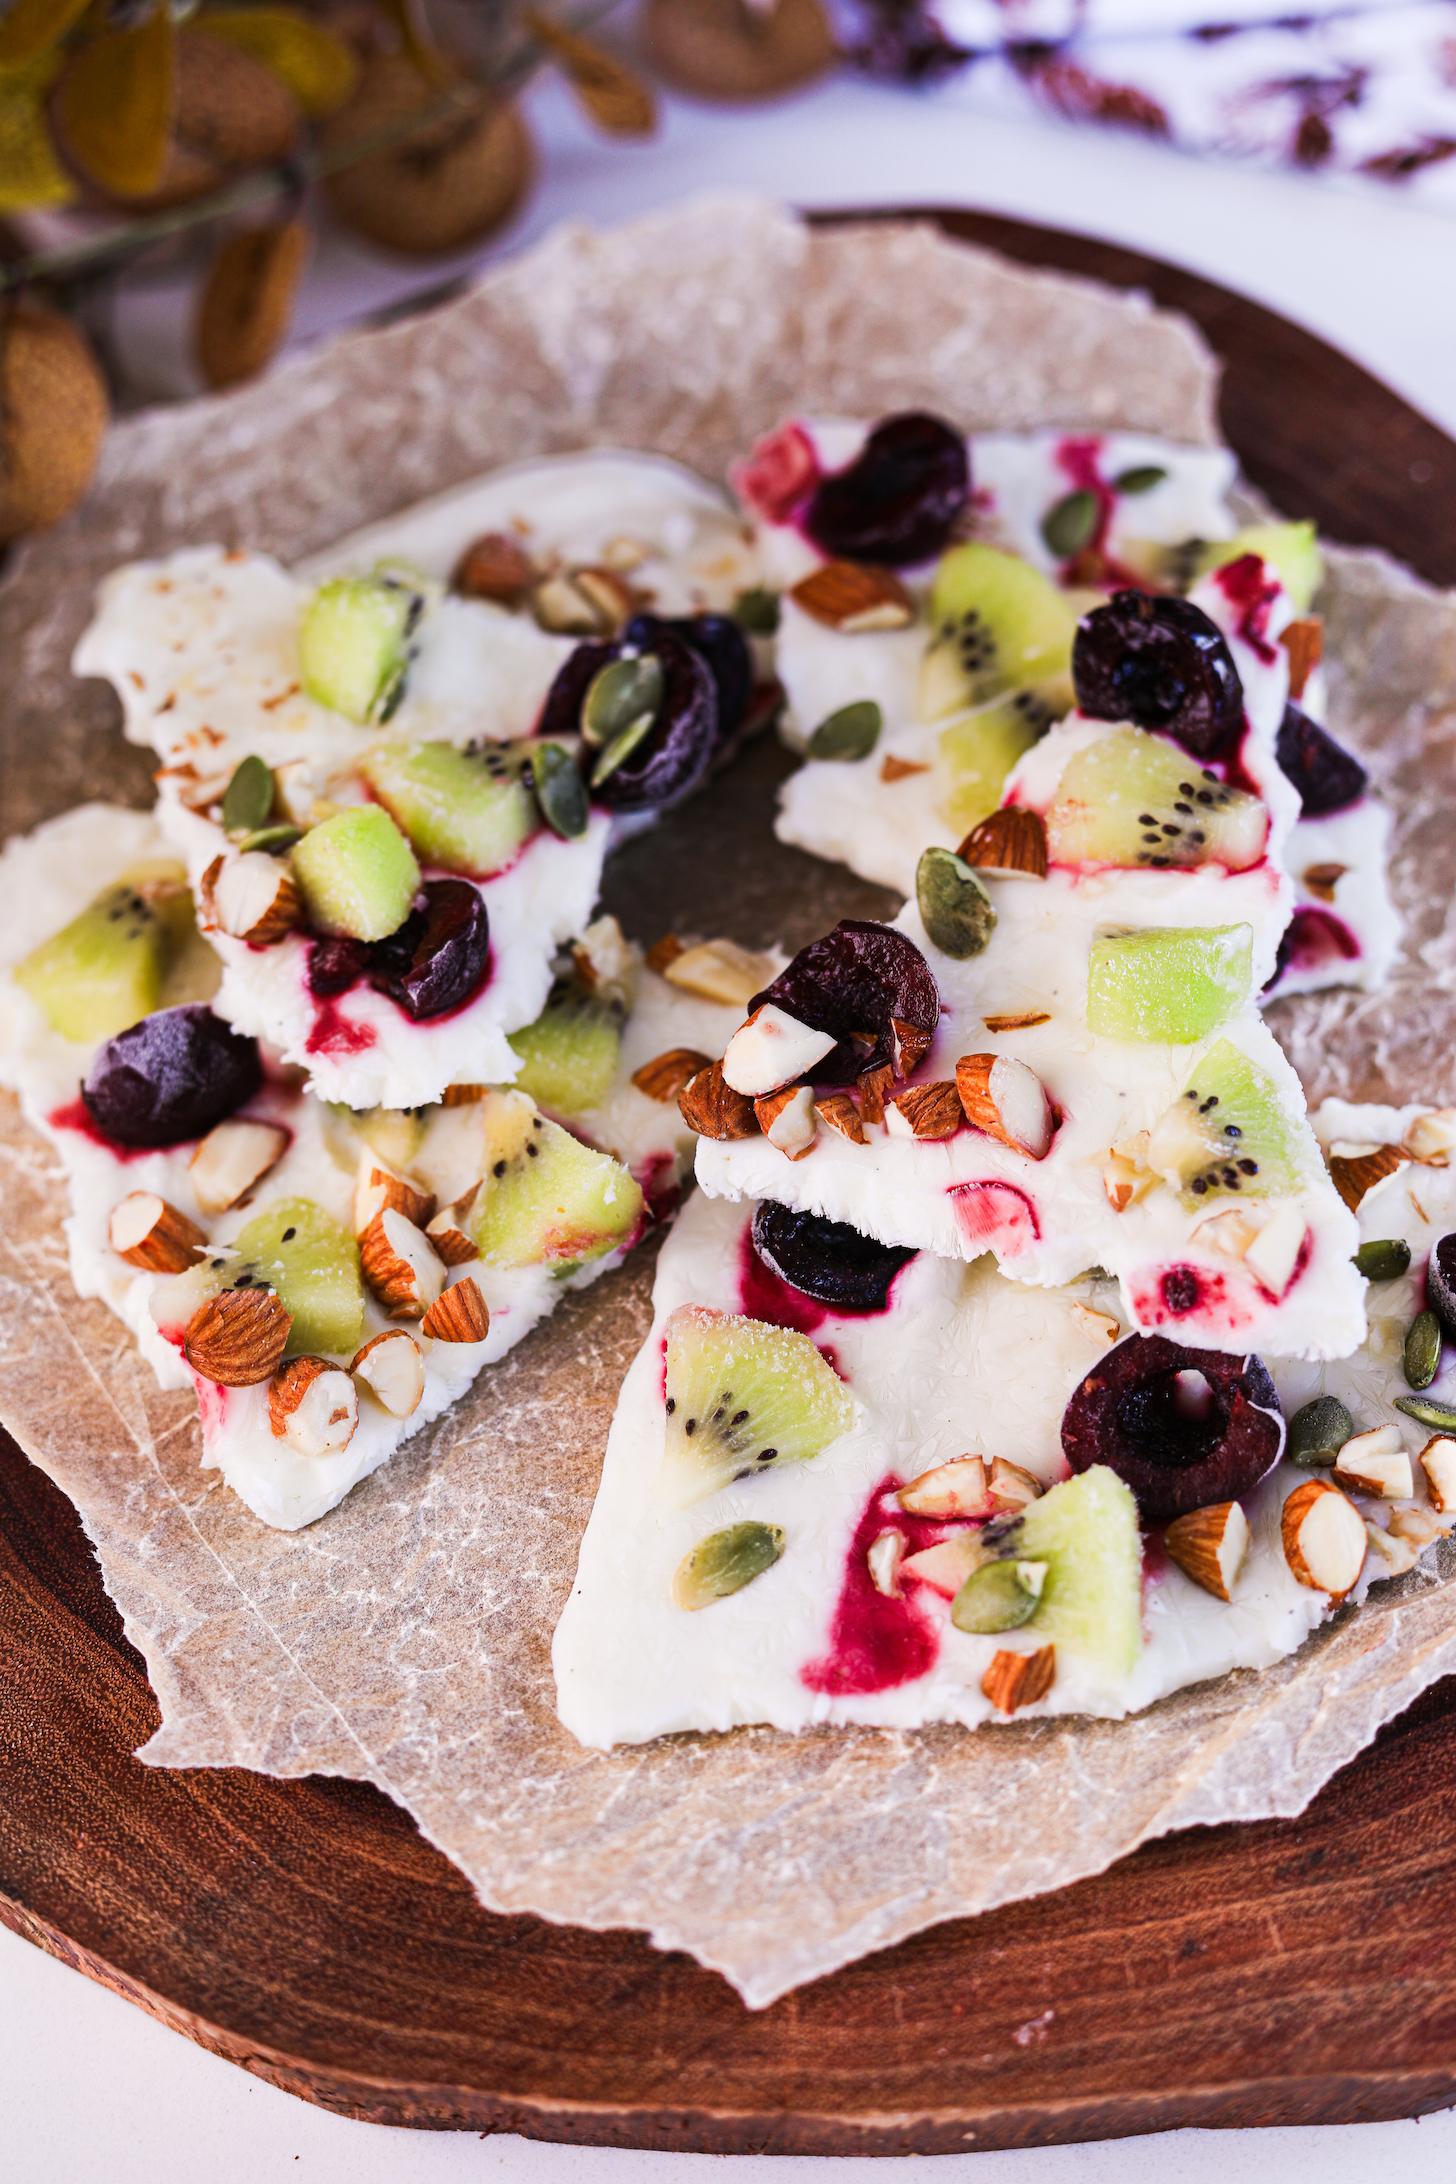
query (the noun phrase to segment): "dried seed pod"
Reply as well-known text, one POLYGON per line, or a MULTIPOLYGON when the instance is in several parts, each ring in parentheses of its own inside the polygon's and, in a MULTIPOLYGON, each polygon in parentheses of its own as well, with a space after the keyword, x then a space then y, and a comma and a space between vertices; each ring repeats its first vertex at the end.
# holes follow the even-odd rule
MULTIPOLYGON (((460 109, 413 131, 387 149, 353 159, 329 175, 323 186, 332 209, 348 227, 385 248, 421 256, 459 248, 488 234, 509 216, 525 193, 534 165, 534 149, 525 123, 513 104, 482 102, 479 95, 462 84, 460 109)), ((440 101, 440 86, 427 83, 408 55, 391 53, 367 57, 355 96, 320 127, 319 144, 325 158, 387 131, 440 101)))
POLYGON ((55 524, 72 509, 88 489, 99 455, 108 418, 108 399, 101 371, 81 330, 55 311, 23 302, 0 317, 0 546, 22 534, 55 524))
POLYGON ((308 234, 302 221, 293 220, 241 230, 225 238, 214 257, 198 298, 194 323, 194 349, 200 374, 211 388, 224 388, 252 378, 262 371, 280 348, 291 324, 308 250, 308 234))

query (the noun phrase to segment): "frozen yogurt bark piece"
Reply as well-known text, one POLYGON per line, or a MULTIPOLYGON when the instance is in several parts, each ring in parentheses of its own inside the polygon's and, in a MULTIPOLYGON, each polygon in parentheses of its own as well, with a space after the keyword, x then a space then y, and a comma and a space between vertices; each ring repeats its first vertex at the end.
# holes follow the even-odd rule
MULTIPOLYGON (((788 1731, 829 1724, 977 1726, 1026 1712, 1124 1716, 1185 1685, 1287 1656, 1340 1604, 1412 1565, 1454 1522, 1451 1471, 1437 1466, 1446 1501, 1418 1458, 1424 1430, 1392 1408, 1404 1379, 1376 1338, 1353 1359, 1318 1367, 1190 1350, 1161 1338, 1125 1337, 1112 1285, 1091 1278, 1057 1291, 1008 1283, 985 1259, 965 1267, 922 1254, 876 1261, 869 1243, 791 1213, 697 1198, 686 1209, 658 1260, 652 1329, 622 1388, 598 1495, 554 1648, 559 1714, 571 1734, 594 1748, 763 1722, 788 1731), (1377 1477, 1361 1448, 1318 1450, 1302 1427, 1296 1464, 1285 1426, 1314 1395, 1350 1402, 1349 1432, 1386 1425, 1402 1459, 1377 1477), (733 1476, 710 1457, 683 1488, 682 1407, 716 1392, 724 1356, 732 1360, 733 1476), (1116 1424, 1116 1400, 1150 1427, 1158 1452, 1116 1424), (751 1444, 771 1430, 781 1450, 764 1464, 751 1444)), ((708 1411, 691 1439, 726 1432, 708 1411)))
POLYGON ((1277 821, 1271 850, 1295 875, 1300 909, 1280 957, 1281 990, 1297 991, 1338 983, 1379 984, 1397 935, 1386 882, 1386 820, 1361 767, 1323 728, 1324 689, 1318 671, 1320 624, 1308 611, 1321 571, 1312 525, 1262 525, 1236 533, 1227 498, 1234 471, 1228 451, 1184 448, 1137 436, 979 435, 966 445, 960 507, 946 480, 957 443, 949 428, 922 418, 918 437, 893 418, 874 429, 840 422, 791 424, 765 442, 738 474, 771 579, 783 585, 775 664, 785 691, 784 734, 809 755, 781 793, 780 837, 908 894, 920 852, 931 842, 953 846, 1000 801, 1018 760, 1076 701, 1071 656, 1078 614, 1123 586, 1189 594, 1224 636, 1247 704, 1244 728, 1217 757, 1222 770, 1262 792, 1277 821), (871 457, 878 436, 893 453, 897 433, 905 443, 899 463, 871 457), (914 553, 932 557, 906 562, 899 549, 911 531, 914 553))
POLYGON ((805 948, 758 996, 719 1065, 683 1092, 684 1111, 700 1133, 697 1179, 710 1196, 776 1200, 848 1224, 879 1241, 969 1260, 989 1251, 1016 1280, 1054 1287, 1097 1265, 1118 1280, 1128 1324, 1208 1348, 1329 1357, 1353 1350, 1365 1332, 1353 1221, 1322 1164, 1295 1075, 1253 1005, 1253 937, 1248 925, 1144 923, 1122 885, 1088 892, 1025 872, 980 877, 955 863, 889 926, 848 920, 805 948))
POLYGON ((547 1316, 563 1292, 597 1279, 675 1202, 691 1141, 672 1101, 638 1090, 632 1075, 690 1033, 712 1045, 737 1012, 678 992, 647 970, 610 920, 598 921, 564 963, 542 1021, 522 1034, 523 1074, 551 1095, 551 1111, 524 1090, 458 1084, 436 1105, 362 1111, 324 1103, 206 1005, 217 965, 193 932, 184 876, 151 817, 91 804, 7 846, 0 863, 16 904, 0 970, 0 1052, 28 1119, 55 1147, 67 1176, 70 1271, 79 1294, 103 1300, 126 1324, 163 1385, 197 1388, 204 1457, 264 1522, 291 1530, 319 1518, 547 1316))
POLYGON ((122 700, 127 735, 158 751, 161 823, 183 856, 224 969, 217 1007, 239 1029, 267 1040, 325 1096, 358 1106, 428 1102, 459 1077, 509 1078, 509 1034, 541 1012, 556 948, 591 919, 613 824, 630 824, 696 788, 732 729, 700 643, 721 645, 722 614, 744 576, 744 540, 731 508, 688 472, 647 459, 601 457, 532 466, 375 531, 338 551, 350 574, 306 584, 265 556, 204 547, 116 572, 76 653, 77 672, 109 678, 122 700), (591 717, 603 749, 583 749, 583 700, 595 669, 615 658, 629 632, 638 681, 591 717), (399 542, 442 571, 458 535, 452 588, 405 557, 399 542), (467 523, 495 516, 507 529, 471 540, 467 523), (638 626, 648 607, 688 619, 638 626), (618 567, 582 560, 613 543, 618 567), (631 748, 605 748, 623 727, 635 732, 631 748), (534 531, 526 515, 538 497, 545 513, 534 531))

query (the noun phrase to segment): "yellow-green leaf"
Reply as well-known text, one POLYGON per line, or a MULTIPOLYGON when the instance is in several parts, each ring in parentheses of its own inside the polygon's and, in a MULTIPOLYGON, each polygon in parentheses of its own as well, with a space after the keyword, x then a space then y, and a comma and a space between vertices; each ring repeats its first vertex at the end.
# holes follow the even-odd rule
POLYGON ((86 10, 90 0, 11 0, 11 5, 0 21, 0 69, 21 66, 53 48, 86 10))
POLYGON ((650 88, 631 70, 581 34, 566 28, 537 8, 526 10, 524 25, 555 62, 586 113, 608 134, 640 137, 652 133, 656 123, 656 101, 650 88))
POLYGON ((69 202, 75 187, 58 160, 51 138, 44 98, 59 68, 59 56, 42 52, 23 66, 0 71, 0 215, 51 207, 69 202))
POLYGON ((310 119, 324 117, 348 101, 359 75, 358 61, 349 45, 335 31, 289 7, 206 9, 195 26, 232 44, 281 77, 310 119))
POLYGON ((168 7, 160 0, 149 15, 132 27, 102 32, 77 50, 66 66, 56 92, 56 116, 67 154, 97 186, 118 197, 145 197, 159 184, 166 159, 173 106, 175 57, 173 25, 168 7))

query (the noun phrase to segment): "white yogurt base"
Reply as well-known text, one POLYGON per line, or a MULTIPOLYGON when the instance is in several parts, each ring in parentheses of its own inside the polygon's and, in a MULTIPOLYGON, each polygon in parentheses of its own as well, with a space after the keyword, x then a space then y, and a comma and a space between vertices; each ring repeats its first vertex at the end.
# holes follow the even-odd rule
MULTIPOLYGON (((811 1462, 762 1472, 680 1510, 664 1506, 652 1453, 663 1444, 662 1349, 667 1315, 686 1301, 741 1312, 740 1270, 752 1208, 694 1199, 658 1259, 653 1330, 626 1378, 609 1439, 601 1484, 554 1649, 560 1719, 582 1743, 597 1747, 762 1722, 789 1731, 832 1722, 911 1728, 947 1721, 973 1726, 999 1719, 979 1687, 998 1648, 1036 1647, 1036 1627, 994 1638, 961 1634, 950 1624, 949 1601, 918 1585, 913 1605, 939 1632, 939 1652, 929 1672, 886 1690, 848 1697, 810 1688, 803 1672, 831 1653, 834 1614, 856 1529, 874 1488, 965 1453, 1006 1456, 1049 1484, 1066 1474, 1059 1429, 1065 1401, 1107 1348, 1088 1312, 1117 1312, 1110 1285, 1087 1282, 1037 1293, 999 1278, 986 1258, 967 1268, 920 1255, 896 1277, 887 1313, 861 1318, 829 1314, 814 1334, 860 1399, 855 1427, 811 1462), (671 1576, 692 1545, 723 1525, 751 1518, 781 1526, 788 1538, 782 1559, 740 1592, 695 1613, 675 1607, 671 1576)), ((1283 1556, 1278 1525, 1285 1495, 1310 1474, 1282 1463, 1245 1503, 1253 1540, 1229 1604, 1205 1592, 1161 1556, 1144 1573, 1142 1652, 1130 1677, 1114 1680, 1059 1644, 1053 1689, 1032 1712, 1124 1716, 1179 1688, 1241 1667, 1262 1668, 1295 1650, 1330 1611, 1326 1597, 1296 1582, 1283 1556)), ((1322 1390, 1341 1396, 1361 1425, 1396 1420, 1413 1455, 1427 1435, 1388 1407, 1404 1386, 1395 1337, 1412 1311, 1416 1277, 1372 1291, 1372 1339, 1355 1357, 1325 1365, 1275 1365, 1285 1415, 1322 1390)), ((1381 1210, 1360 1223, 1366 1234, 1395 1234, 1416 1217, 1383 1185, 1381 1210)), ((1456 1222, 1456 1181, 1442 1172, 1434 1224, 1456 1222)), ((1372 1553, 1353 1598, 1360 1598, 1385 1569, 1372 1553)), ((1368 1504, 1367 1517, 1383 1522, 1390 1505, 1368 1504)))
MULTIPOLYGON (((243 1113, 280 1122, 293 1133, 289 1148, 249 1205, 222 1215, 203 1215, 191 1190, 189 1145, 120 1158, 102 1142, 51 1118, 75 1100, 93 1050, 58 1038, 24 990, 0 975, 0 1070, 63 1162, 70 1208, 65 1217, 72 1280, 80 1296, 100 1299, 126 1323, 163 1387, 197 1386, 203 1433, 203 1458, 264 1522, 289 1530, 312 1522, 464 1393, 482 1367, 498 1360, 550 1313, 563 1289, 584 1286, 621 1261, 622 1251, 592 1262, 564 1280, 544 1267, 509 1268, 474 1260, 451 1274, 476 1278, 490 1311, 490 1334, 478 1346, 424 1342, 426 1381, 423 1403, 407 1421, 395 1420, 366 1397, 348 1448, 331 1458, 305 1459, 270 1432, 265 1387, 222 1389, 193 1375, 180 1356, 177 1291, 170 1279, 137 1271, 110 1249, 106 1227, 114 1204, 135 1190, 156 1190, 224 1247, 269 1199, 302 1194, 351 1225, 355 1170, 362 1142, 317 1099, 273 1077, 243 1113)), ((737 1012, 684 996, 646 970, 622 1037, 618 1085, 601 1108, 569 1121, 570 1128, 628 1165, 661 1210, 669 1210, 693 1143, 674 1106, 649 1100, 629 1083, 631 1071, 669 1045, 727 1039, 737 1012)), ((0 875, 16 911, 4 937, 1 974, 137 861, 165 853, 165 841, 151 816, 95 804, 74 810, 0 852, 0 875)), ((366 1292, 364 1339, 392 1324, 366 1292)), ((415 1171, 426 1188, 436 1181, 423 1160, 415 1171)))

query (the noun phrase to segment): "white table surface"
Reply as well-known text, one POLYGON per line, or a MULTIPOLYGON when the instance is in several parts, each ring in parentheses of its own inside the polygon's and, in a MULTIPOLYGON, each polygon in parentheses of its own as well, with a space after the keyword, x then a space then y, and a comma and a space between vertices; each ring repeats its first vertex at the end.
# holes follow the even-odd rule
MULTIPOLYGON (((1136 138, 958 116, 952 107, 844 79, 775 107, 735 114, 669 101, 662 135, 647 145, 611 145, 590 132, 554 85, 533 93, 529 104, 545 149, 543 181, 500 249, 534 239, 563 217, 611 223, 693 193, 750 188, 811 207, 909 201, 965 204, 1084 230, 1176 259, 1266 302, 1344 347, 1448 428, 1456 430, 1450 278, 1456 223, 1406 206, 1397 193, 1352 192, 1296 177, 1206 167, 1136 138)), ((516 2140, 384 2131, 321 2113, 205 2053, 0 1929, 0 2172, 10 2184, 268 2184, 289 2177, 325 2184, 415 2184, 469 2177, 552 2184, 681 2184, 723 2171, 713 2158, 557 2148, 516 2140)), ((1449 2184, 1456 2171, 1456 2111, 1425 2122, 1240 2133, 1202 2133, 1010 2154, 946 2157, 932 2173, 988 2184, 1216 2184, 1234 2176, 1292 2184, 1359 2184, 1387 2174, 1406 2184, 1449 2184)), ((337 240, 320 250, 300 330, 304 335, 440 279, 469 259, 401 268, 337 240)), ((860 2174, 882 2184, 910 2173, 906 2163, 772 2159, 751 2171, 766 2184, 860 2174)), ((130 330, 166 384, 168 297, 140 299, 130 330)))

